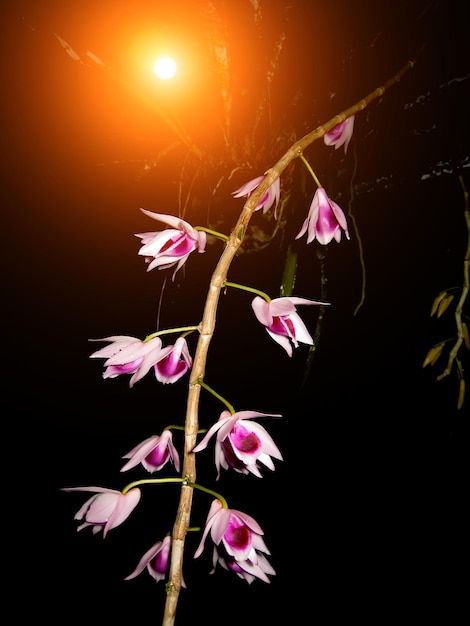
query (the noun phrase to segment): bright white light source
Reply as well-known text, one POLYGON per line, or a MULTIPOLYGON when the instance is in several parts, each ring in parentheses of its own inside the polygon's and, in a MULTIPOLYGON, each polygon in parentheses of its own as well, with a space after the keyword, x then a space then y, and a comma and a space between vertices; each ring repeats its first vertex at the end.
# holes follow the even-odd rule
POLYGON ((172 79, 175 75, 177 70, 177 66, 175 62, 172 58, 168 57, 160 57, 156 62, 154 66, 154 71, 158 78, 165 80, 172 79))

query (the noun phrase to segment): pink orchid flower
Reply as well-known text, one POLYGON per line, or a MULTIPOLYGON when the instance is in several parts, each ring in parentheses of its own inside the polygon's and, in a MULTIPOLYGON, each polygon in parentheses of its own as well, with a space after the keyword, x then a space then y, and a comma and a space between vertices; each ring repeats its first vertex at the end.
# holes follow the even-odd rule
POLYGON ((166 384, 170 384, 174 383, 182 377, 192 365, 192 361, 185 338, 179 336, 174 345, 163 348, 162 352, 163 358, 158 360, 154 367, 157 380, 162 383, 166 384))
POLYGON ((304 222, 300 231, 296 237, 298 239, 303 236, 308 228, 307 244, 311 243, 315 238, 320 244, 325 245, 331 242, 333 238, 339 243, 341 239, 342 230, 348 239, 350 239, 346 217, 340 206, 330 199, 323 188, 317 188, 310 207, 308 215, 304 222))
POLYGON ((251 583, 256 577, 270 584, 268 576, 276 574, 264 555, 270 553, 266 546, 262 537, 264 533, 258 524, 251 516, 233 509, 223 508, 220 500, 214 500, 210 508, 207 518, 201 541, 194 555, 196 559, 203 551, 206 538, 209 532, 214 543, 213 558, 213 570, 209 573, 213 574, 218 562, 223 568, 232 570, 240 577, 251 583))
POLYGON ((270 581, 267 575, 275 575, 276 573, 267 559, 261 552, 256 552, 256 562, 249 559, 239 563, 235 558, 225 553, 214 546, 213 551, 213 568, 210 574, 214 573, 218 562, 224 569, 235 572, 239 578, 246 580, 250 584, 257 578, 269 584, 270 581))
POLYGON ((187 222, 175 216, 155 213, 142 209, 143 213, 155 220, 168 224, 171 228, 157 232, 139 233, 135 235, 141 239, 143 245, 137 254, 144 256, 149 265, 147 271, 157 268, 166 269, 176 266, 172 278, 174 280, 176 273, 186 261, 190 254, 195 250, 201 253, 205 252, 207 237, 206 232, 196 230, 187 222))
POLYGON ((344 153, 346 154, 353 133, 355 117, 354 115, 342 122, 324 135, 324 143, 328 146, 335 146, 335 150, 344 145, 344 153))
POLYGON ((114 378, 122 374, 132 374, 129 384, 131 388, 139 380, 166 354, 162 352, 162 343, 160 338, 156 337, 146 342, 134 337, 126 336, 111 336, 101 339, 93 339, 90 341, 106 341, 111 342, 110 345, 106 346, 90 355, 90 358, 103 358, 107 359, 104 364, 106 368, 103 374, 103 378, 114 378))
POLYGON ((271 457, 282 460, 282 455, 269 434, 263 427, 250 419, 269 416, 276 417, 282 417, 278 414, 265 414, 253 411, 243 411, 232 414, 226 410, 221 413, 218 421, 211 427, 198 445, 192 451, 198 452, 206 448, 212 436, 217 433, 215 448, 215 461, 217 472, 217 481, 220 476, 220 467, 227 469, 231 466, 237 472, 246 474, 250 472, 258 477, 262 477, 258 467, 260 463, 272 470, 276 469, 271 457))
POLYGON ((140 463, 148 472, 152 473, 163 468, 170 459, 179 473, 180 467, 180 461, 178 453, 172 441, 172 432, 169 430, 164 430, 160 436, 155 435, 146 439, 136 446, 122 458, 130 460, 121 468, 121 472, 126 471, 136 466, 140 463))
POLYGON ((118 526, 125 521, 130 514, 137 505, 142 494, 138 488, 134 488, 125 494, 116 490, 105 488, 91 486, 89 487, 63 488, 62 491, 78 491, 97 492, 90 499, 86 501, 76 514, 74 519, 79 520, 84 520, 84 523, 77 528, 78 532, 84 528, 91 526, 94 535, 103 529, 103 537, 105 537, 108 531, 118 526))
MULTIPOLYGON (((277 217, 277 209, 280 198, 280 180, 278 177, 268 188, 263 195, 255 209, 255 211, 262 209, 264 215, 275 203, 274 216, 277 217)), ((233 197, 237 198, 242 197, 249 197, 252 193, 259 185, 264 178, 264 176, 259 176, 243 185, 232 193, 233 197)))
POLYGON ((313 345, 313 339, 309 333, 304 323, 296 312, 296 305, 325 305, 329 303, 310 300, 304 298, 294 297, 283 297, 274 299, 268 302, 257 295, 252 302, 252 307, 259 322, 265 326, 268 333, 272 338, 284 348, 289 356, 293 354, 292 346, 297 348, 300 343, 313 345))
MULTIPOLYGON (((168 570, 170 558, 172 542, 172 537, 168 535, 161 541, 159 541, 150 548, 142 557, 134 571, 123 580, 129 580, 134 578, 137 576, 146 568, 151 576, 158 582, 165 579, 168 570)), ((182 588, 187 588, 183 579, 181 582, 182 588)))

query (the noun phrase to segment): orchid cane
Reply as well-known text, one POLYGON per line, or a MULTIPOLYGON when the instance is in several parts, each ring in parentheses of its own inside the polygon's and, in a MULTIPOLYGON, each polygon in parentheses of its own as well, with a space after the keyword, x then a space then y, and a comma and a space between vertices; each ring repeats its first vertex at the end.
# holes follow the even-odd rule
MULTIPOLYGON (((399 82, 405 73, 415 65, 415 61, 410 60, 391 78, 355 104, 298 140, 291 147, 266 174, 264 178, 248 198, 216 267, 212 275, 207 294, 202 320, 200 326, 200 333, 192 367, 192 380, 197 382, 189 385, 185 426, 185 442, 182 474, 192 482, 196 482, 196 467, 194 450, 198 428, 198 410, 201 386, 197 381, 203 379, 208 350, 215 328, 217 306, 221 291, 227 278, 228 271, 238 249, 242 245, 247 226, 253 214, 257 209, 263 196, 293 160, 301 156, 306 148, 338 125, 365 108, 373 101, 384 94, 387 89, 399 82)), ((189 523, 193 493, 193 489, 188 484, 182 483, 180 500, 173 531, 173 542, 169 578, 163 622, 163 626, 173 626, 175 619, 179 593, 182 586, 182 569, 185 539, 189 523)))

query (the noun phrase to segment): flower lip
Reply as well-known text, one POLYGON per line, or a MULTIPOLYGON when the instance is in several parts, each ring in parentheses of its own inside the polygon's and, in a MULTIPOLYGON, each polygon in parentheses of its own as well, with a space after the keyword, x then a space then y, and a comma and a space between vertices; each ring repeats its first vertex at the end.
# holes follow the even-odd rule
POLYGON ((145 257, 148 266, 147 271, 157 268, 161 270, 175 267, 172 278, 174 280, 176 273, 186 261, 191 253, 196 250, 200 253, 204 253, 207 241, 206 232, 194 228, 187 222, 175 216, 150 212, 145 209, 140 209, 144 214, 153 219, 167 224, 169 228, 157 232, 135 233, 141 239, 142 245, 138 254, 145 257))
POLYGON ((207 432, 197 446, 193 448, 193 452, 199 452, 206 448, 211 438, 216 434, 215 453, 215 462, 217 473, 217 481, 220 477, 220 470, 231 468, 237 472, 245 474, 251 473, 261 478, 260 464, 265 466, 271 470, 275 469, 272 458, 282 460, 282 454, 267 431, 253 419, 263 417, 283 417, 279 414, 266 414, 253 411, 242 411, 231 415, 229 411, 223 411, 218 420, 207 432))
POLYGON ((188 348, 185 337, 179 337, 173 346, 169 346, 163 349, 164 356, 154 366, 155 375, 158 381, 164 384, 172 384, 179 380, 192 366, 193 361, 188 348))
MULTIPOLYGON (((274 217, 277 218, 277 210, 280 199, 280 180, 278 177, 267 189, 260 199, 254 210, 256 211, 262 209, 264 214, 274 205, 274 217)), ((265 176, 259 176, 244 184, 232 193, 234 198, 245 197, 249 198, 259 185, 264 180, 265 176)))
MULTIPOLYGON (((172 543, 172 539, 170 535, 167 535, 163 540, 156 543, 148 550, 145 553, 140 560, 134 571, 123 580, 131 580, 137 576, 146 568, 151 576, 158 582, 165 579, 168 569, 172 543)), ((183 588, 186 588, 186 584, 182 578, 181 584, 183 588)))
POLYGON ((70 492, 75 491, 93 492, 95 494, 85 502, 75 515, 75 520, 85 520, 77 529, 78 530, 91 526, 94 534, 103 529, 103 537, 106 537, 107 532, 124 522, 140 501, 141 493, 137 487, 130 490, 125 494, 117 490, 106 488, 91 486, 89 487, 80 487, 62 488, 61 490, 70 492))
POLYGON ((252 302, 252 307, 256 317, 261 324, 265 326, 267 331, 271 338, 284 348, 289 356, 291 357, 293 353, 293 347, 297 348, 300 342, 309 345, 313 345, 313 339, 309 333, 304 323, 296 311, 296 305, 328 305, 329 303, 311 300, 298 297, 286 297, 276 298, 268 302, 259 296, 256 296, 252 302))
POLYGON ((324 135, 324 143, 328 146, 334 146, 336 150, 344 144, 344 153, 346 154, 351 139, 353 134, 355 117, 354 115, 346 119, 324 135))
POLYGON ((148 438, 143 441, 122 457, 130 460, 121 468, 121 472, 126 471, 135 467, 140 463, 148 472, 152 473, 158 471, 164 467, 169 460, 174 464, 176 471, 180 472, 180 461, 178 453, 173 443, 171 430, 165 429, 160 436, 155 435, 148 438))
POLYGON ((314 194, 307 217, 304 221, 301 229, 295 239, 302 237, 308 230, 307 239, 307 244, 311 243, 315 238, 322 245, 326 245, 334 239, 339 243, 341 239, 341 233, 344 231, 346 238, 350 240, 346 217, 340 206, 328 197, 324 188, 319 187, 314 194))
POLYGON ((263 531, 254 518, 240 511, 233 509, 224 508, 219 500, 214 500, 210 508, 201 540, 193 558, 196 558, 202 553, 206 539, 209 534, 214 544, 213 553, 213 574, 217 562, 226 569, 230 569, 250 583, 256 578, 268 583, 270 582, 268 576, 276 573, 265 557, 270 554, 263 540, 263 531))
POLYGON ((122 374, 133 374, 128 385, 132 388, 135 383, 147 374, 153 365, 166 355, 162 350, 162 342, 160 337, 155 337, 148 341, 142 341, 138 338, 126 336, 111 336, 100 339, 92 339, 89 341, 108 341, 110 344, 91 354, 89 358, 105 358, 105 371, 102 378, 114 378, 122 374))
POLYGON ((131 469, 141 463, 146 470, 151 473, 158 471, 164 467, 170 459, 174 465, 177 472, 180 470, 180 461, 178 453, 173 443, 173 436, 171 430, 165 429, 160 436, 156 435, 149 437, 130 450, 130 451, 122 457, 129 460, 121 469, 121 473, 131 469))

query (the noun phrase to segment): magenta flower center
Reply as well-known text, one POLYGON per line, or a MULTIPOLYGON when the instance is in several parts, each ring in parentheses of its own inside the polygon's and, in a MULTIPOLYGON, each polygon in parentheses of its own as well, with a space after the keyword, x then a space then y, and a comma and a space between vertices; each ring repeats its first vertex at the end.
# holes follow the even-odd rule
POLYGON ((167 570, 168 566, 168 552, 161 551, 151 560, 150 565, 155 571, 161 574, 165 574, 167 570))
POLYGON ((242 573, 243 571, 241 567, 239 565, 232 557, 226 559, 226 564, 229 569, 237 573, 242 573))
POLYGON ((160 253, 171 250, 172 255, 179 256, 183 256, 187 254, 193 250, 194 246, 194 241, 185 234, 183 233, 174 237, 165 242, 160 251, 160 253))
POLYGON ((279 316, 273 318, 273 323, 267 328, 272 332, 279 335, 295 338, 295 328, 293 323, 289 316, 279 316))
POLYGON ((248 545, 250 541, 251 536, 250 532, 246 526, 238 526, 240 527, 230 529, 230 537, 229 541, 230 545, 238 548, 242 548, 248 545))
POLYGON ((269 188, 263 195, 260 200, 258 206, 259 207, 261 207, 265 205, 269 198, 269 188))
POLYGON ((230 439, 235 447, 242 452, 247 453, 255 452, 261 448, 261 443, 258 436, 240 424, 236 424, 231 431, 230 439))
POLYGON ((243 438, 239 445, 239 449, 244 452, 250 452, 254 450, 259 447, 259 441, 258 437, 251 432, 249 435, 243 438))
POLYGON ((231 441, 228 439, 221 443, 222 450, 226 460, 229 465, 233 468, 237 470, 242 470, 246 465, 235 455, 231 441))
POLYGON ((173 355, 169 355, 163 359, 154 366, 163 374, 166 375, 173 375, 178 374, 185 373, 188 367, 185 361, 181 360, 176 360, 171 356, 173 355))
POLYGON ((144 357, 139 357, 139 358, 124 364, 108 366, 110 371, 116 374, 123 374, 134 373, 140 366, 144 360, 144 357))
POLYGON ((335 127, 330 131, 329 130, 329 134, 334 142, 337 142, 343 133, 344 129, 346 125, 346 121, 343 121, 335 127))
POLYGON ((169 452, 168 448, 162 448, 158 446, 147 455, 146 459, 151 465, 155 466, 159 466, 168 460, 169 456, 169 452))

